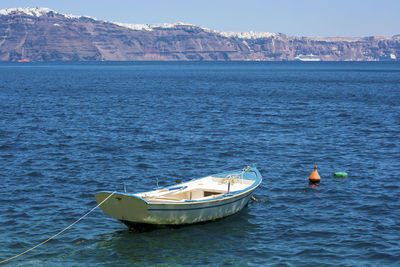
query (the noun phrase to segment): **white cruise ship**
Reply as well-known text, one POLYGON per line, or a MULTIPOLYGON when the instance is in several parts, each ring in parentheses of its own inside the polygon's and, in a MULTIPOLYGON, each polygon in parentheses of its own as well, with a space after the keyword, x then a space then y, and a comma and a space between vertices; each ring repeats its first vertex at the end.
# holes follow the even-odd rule
POLYGON ((301 54, 297 56, 294 59, 294 60, 299 61, 321 61, 320 57, 312 54, 306 55, 301 54))

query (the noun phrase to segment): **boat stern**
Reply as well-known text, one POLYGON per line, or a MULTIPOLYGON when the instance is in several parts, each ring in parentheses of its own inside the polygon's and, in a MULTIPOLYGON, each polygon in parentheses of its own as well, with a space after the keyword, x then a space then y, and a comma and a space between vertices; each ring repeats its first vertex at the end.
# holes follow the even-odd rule
MULTIPOLYGON (((115 193, 103 203, 100 206, 104 213, 110 216, 119 220, 125 221, 136 222, 143 222, 148 215, 148 209, 146 201, 141 198, 134 195, 117 193, 115 193)), ((95 199, 99 204, 112 194, 111 192, 101 192, 94 195, 95 199)))

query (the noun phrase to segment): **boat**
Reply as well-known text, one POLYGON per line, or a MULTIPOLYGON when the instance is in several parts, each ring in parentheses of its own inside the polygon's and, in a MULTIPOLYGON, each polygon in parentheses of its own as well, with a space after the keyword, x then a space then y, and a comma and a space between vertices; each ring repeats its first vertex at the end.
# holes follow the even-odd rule
POLYGON ((255 167, 248 166, 240 170, 229 171, 208 176, 164 188, 146 192, 137 193, 102 191, 94 195, 104 213, 120 221, 132 229, 136 226, 167 226, 186 225, 216 220, 236 213, 243 209, 248 203, 254 191, 262 183, 262 177, 258 169, 255 167))
POLYGON ((17 61, 20 63, 28 63, 31 61, 28 59, 24 58, 17 61))
POLYGON ((296 61, 321 61, 320 57, 312 54, 306 55, 301 54, 297 56, 293 59, 296 61))
POLYGON ((383 55, 379 57, 379 61, 396 61, 397 59, 396 55, 394 54, 390 54, 386 55, 383 55))

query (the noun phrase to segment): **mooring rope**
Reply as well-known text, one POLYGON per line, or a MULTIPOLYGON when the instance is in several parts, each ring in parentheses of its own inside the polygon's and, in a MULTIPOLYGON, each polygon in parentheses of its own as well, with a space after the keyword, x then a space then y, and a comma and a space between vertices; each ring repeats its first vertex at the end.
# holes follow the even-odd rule
POLYGON ((92 212, 110 198, 113 194, 117 192, 118 191, 114 191, 106 198, 88 212, 81 217, 77 220, 65 228, 46 240, 27 250, 19 254, 5 260, 1 261, 0 260, 0 264, 2 264, 10 261, 29 252, 46 243, 64 232, 80 221, 92 212))

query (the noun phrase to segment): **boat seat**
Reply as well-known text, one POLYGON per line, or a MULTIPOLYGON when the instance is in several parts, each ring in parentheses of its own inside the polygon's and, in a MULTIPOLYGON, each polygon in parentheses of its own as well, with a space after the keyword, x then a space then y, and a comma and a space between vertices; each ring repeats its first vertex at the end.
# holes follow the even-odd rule
POLYGON ((162 201, 163 200, 181 201, 185 199, 181 198, 178 198, 163 196, 156 196, 152 197, 145 197, 146 200, 154 201, 158 200, 162 201))

